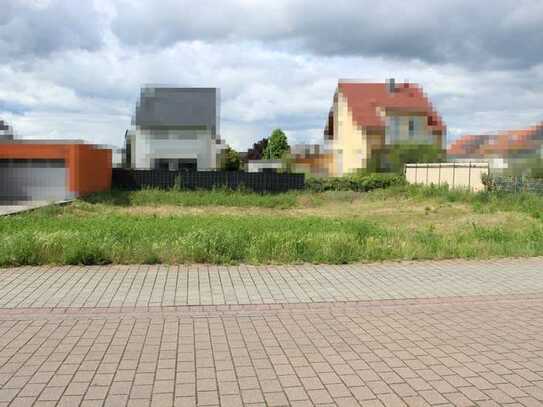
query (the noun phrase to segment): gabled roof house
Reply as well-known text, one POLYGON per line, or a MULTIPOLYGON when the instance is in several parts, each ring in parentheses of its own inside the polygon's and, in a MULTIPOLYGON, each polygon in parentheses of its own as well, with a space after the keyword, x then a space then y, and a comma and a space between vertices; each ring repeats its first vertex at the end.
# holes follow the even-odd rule
POLYGON ((370 83, 340 80, 336 89, 324 133, 325 142, 332 155, 330 175, 344 175, 367 167, 370 159, 376 154, 397 143, 434 144, 444 149, 446 144, 446 126, 419 85, 408 83, 397 83, 392 79, 382 83, 370 83))

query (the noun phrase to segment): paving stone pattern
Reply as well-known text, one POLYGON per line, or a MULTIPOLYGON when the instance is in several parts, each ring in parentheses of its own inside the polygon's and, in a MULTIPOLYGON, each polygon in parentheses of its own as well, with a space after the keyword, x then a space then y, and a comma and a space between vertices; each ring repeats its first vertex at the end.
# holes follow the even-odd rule
POLYGON ((456 261, 334 266, 325 265, 275 266, 252 267, 248 266, 221 267, 217 266, 123 266, 88 267, 29 267, 0 270, 0 308, 27 307, 116 307, 190 305, 301 303, 417 298, 427 298, 484 295, 518 294, 543 292, 543 279, 541 273, 543 257, 524 260, 505 259, 486 262, 476 261, 456 261))
POLYGON ((543 259, 481 262, 438 262, 337 267, 323 266, 248 268, 149 268, 30 268, 1 270, 0 279, 0 406, 316 406, 543 406, 543 259), (190 283, 187 290, 176 284, 192 273, 196 282, 207 277, 209 285, 190 283), (251 289, 238 283, 250 278, 254 282, 251 289), (222 277, 230 276, 231 286, 225 286, 222 277), (220 280, 219 291, 213 284, 220 280))

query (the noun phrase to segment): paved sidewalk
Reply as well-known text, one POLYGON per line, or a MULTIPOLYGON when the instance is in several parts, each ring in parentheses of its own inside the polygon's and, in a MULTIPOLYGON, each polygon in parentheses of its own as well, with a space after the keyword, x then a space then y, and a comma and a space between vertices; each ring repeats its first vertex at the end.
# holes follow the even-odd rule
POLYGON ((466 296, 543 293, 543 257, 518 260, 505 259, 490 261, 439 261, 333 266, 326 265, 272 266, 150 266, 48 267, 32 267, 0 269, 0 307, 116 307, 194 305, 303 303, 466 296))
POLYGON ((507 260, 487 262, 435 262, 318 267, 310 266, 253 268, 241 267, 215 268, 210 267, 170 268, 143 267, 41 268, 5 269, 0 271, 0 406, 171 406, 404 406, 469 406, 543 406, 543 259, 507 260))
POLYGON ((47 206, 51 204, 48 202, 43 202, 39 201, 37 202, 24 202, 9 204, 4 203, 0 202, 0 216, 7 215, 12 215, 18 213, 29 211, 37 208, 47 206))

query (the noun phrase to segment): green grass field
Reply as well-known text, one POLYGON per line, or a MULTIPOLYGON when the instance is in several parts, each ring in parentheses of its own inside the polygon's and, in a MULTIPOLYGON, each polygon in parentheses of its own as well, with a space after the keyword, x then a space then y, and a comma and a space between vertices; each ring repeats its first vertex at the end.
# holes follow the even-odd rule
POLYGON ((52 264, 203 263, 340 263, 413 259, 478 258, 543 255, 543 196, 528 194, 506 195, 486 193, 475 194, 438 188, 397 186, 386 189, 363 193, 345 191, 317 193, 303 192, 269 195, 227 191, 195 192, 154 190, 98 194, 66 206, 53 206, 18 215, 0 218, 0 266, 52 264))

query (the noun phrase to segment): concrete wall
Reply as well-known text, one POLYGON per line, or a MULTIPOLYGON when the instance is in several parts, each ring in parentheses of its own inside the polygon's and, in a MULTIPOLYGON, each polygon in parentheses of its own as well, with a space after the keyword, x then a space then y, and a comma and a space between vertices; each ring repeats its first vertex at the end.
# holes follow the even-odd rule
POLYGON ((489 173, 489 168, 488 163, 423 163, 419 164, 406 164, 405 169, 406 181, 412 184, 433 185, 447 185, 452 188, 462 188, 469 189, 473 191, 483 191, 485 187, 482 182, 482 176, 489 173))

